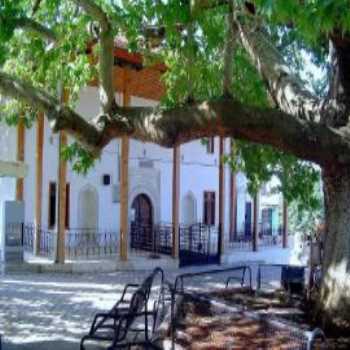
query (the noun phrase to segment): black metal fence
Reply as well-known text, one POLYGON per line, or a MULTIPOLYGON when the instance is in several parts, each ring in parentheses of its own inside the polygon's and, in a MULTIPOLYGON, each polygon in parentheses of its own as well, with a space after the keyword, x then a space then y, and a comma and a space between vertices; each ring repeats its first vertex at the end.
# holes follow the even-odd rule
POLYGON ((34 252, 35 246, 35 236, 40 237, 40 242, 38 248, 38 255, 48 257, 53 256, 54 252, 54 233, 52 230, 48 230, 36 225, 32 224, 23 224, 23 247, 25 251, 30 252, 34 252))
MULTIPOLYGON (((258 247, 267 247, 282 246, 282 236, 283 228, 279 226, 278 230, 275 231, 259 229, 258 236, 258 247)), ((253 243, 253 233, 244 231, 242 232, 237 232, 231 235, 228 244, 229 248, 239 250, 251 250, 253 243)))
MULTIPOLYGON (((87 258, 94 258, 105 257, 117 254, 118 238, 117 233, 110 230, 76 229, 66 230, 65 243, 66 257, 70 259, 87 258)), ((15 224, 8 224, 6 227, 6 237, 10 237, 19 233, 24 251, 31 253, 35 252, 35 236, 41 238, 38 247, 37 255, 50 258, 54 257, 55 250, 56 234, 54 230, 42 228, 33 224, 23 224, 17 223, 15 224)))
POLYGON ((179 250, 180 266, 208 264, 214 264, 219 263, 220 259, 219 252, 219 236, 217 227, 199 223, 187 226, 181 226, 179 238, 180 239, 179 250))
MULTIPOLYGON (((217 227, 198 223, 190 225, 180 225, 179 232, 179 250, 180 266, 200 264, 213 264, 219 262, 219 231, 217 227)), ((111 230, 80 229, 66 229, 65 242, 66 257, 70 259, 89 258, 101 258, 118 254, 118 233, 111 230)), ((130 228, 130 247, 135 251, 149 252, 155 256, 159 254, 171 255, 173 243, 173 225, 168 223, 159 223, 155 225, 147 225, 131 223, 130 228)), ((37 254, 44 257, 53 258, 55 253, 56 235, 55 230, 42 228, 32 224, 8 224, 6 237, 19 236, 25 252, 35 252, 35 237, 40 237, 37 254)), ((252 235, 245 232, 237 232, 228 243, 228 248, 240 250, 252 250, 252 235)), ((279 228, 277 235, 259 231, 258 247, 280 246, 282 242, 282 228, 279 228)))
POLYGON ((165 254, 170 255, 172 251, 173 224, 161 223, 154 225, 138 224, 140 223, 132 222, 130 226, 130 247, 135 250, 141 250, 150 252, 154 254, 165 254))
MULTIPOLYGON (((191 225, 181 225, 179 229, 179 252, 180 266, 199 264, 205 264, 216 263, 219 261, 218 248, 218 230, 215 226, 211 226, 198 223, 191 225)), ((161 223, 153 226, 141 224, 133 222, 130 227, 130 247, 135 250, 148 251, 154 255, 161 254, 165 254, 170 255, 172 251, 173 224, 161 223)))
POLYGON ((105 257, 117 254, 118 239, 118 235, 116 233, 109 230, 99 230, 99 231, 92 229, 77 229, 73 230, 66 231, 66 239, 65 243, 66 251, 66 256, 71 259, 83 257, 84 258, 94 258, 105 257))

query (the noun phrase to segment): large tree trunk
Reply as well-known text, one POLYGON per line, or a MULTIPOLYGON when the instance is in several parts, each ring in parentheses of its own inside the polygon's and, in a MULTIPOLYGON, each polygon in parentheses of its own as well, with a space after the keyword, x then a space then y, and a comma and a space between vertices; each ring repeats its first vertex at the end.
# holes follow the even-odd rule
POLYGON ((350 227, 350 167, 331 166, 323 169, 323 175, 325 199, 326 232, 324 262, 323 265, 323 277, 319 307, 322 313, 324 320, 328 321, 332 320, 332 325, 342 326, 346 326, 345 322, 350 322, 350 237, 349 233, 350 227))

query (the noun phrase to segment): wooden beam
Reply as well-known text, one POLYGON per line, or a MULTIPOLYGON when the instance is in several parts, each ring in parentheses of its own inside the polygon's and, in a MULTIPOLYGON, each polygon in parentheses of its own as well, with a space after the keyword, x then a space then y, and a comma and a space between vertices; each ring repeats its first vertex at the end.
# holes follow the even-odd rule
MULTIPOLYGON (((120 246, 120 261, 127 261, 128 257, 128 214, 129 200, 128 201, 129 192, 129 138, 126 136, 122 136, 121 141, 120 178, 120 240, 119 238, 120 246)), ((128 106, 130 103, 130 96, 128 90, 128 70, 123 68, 123 106, 128 106)))
POLYGON ((288 248, 288 204, 286 200, 283 200, 283 224, 282 243, 282 247, 284 248, 288 248))
POLYGON ((180 162, 181 150, 180 146, 175 146, 173 149, 173 169, 172 192, 172 219, 173 225, 172 248, 172 255, 175 260, 179 258, 179 214, 180 192, 180 162))
POLYGON ((58 204, 57 227, 57 246, 55 259, 55 263, 63 264, 65 261, 65 233, 66 211, 66 176, 67 164, 65 160, 61 156, 61 152, 63 148, 67 145, 67 137, 64 131, 59 132, 59 155, 58 178, 58 204))
POLYGON ((256 252, 258 251, 259 231, 259 210, 260 202, 259 204, 260 199, 259 192, 254 196, 254 202, 253 207, 254 205, 253 212, 253 251, 256 252))
POLYGON ((225 198, 225 183, 224 164, 223 160, 224 152, 225 139, 222 137, 220 137, 219 142, 219 238, 218 242, 219 246, 219 256, 221 257, 224 252, 224 232, 225 208, 224 204, 225 198))
POLYGON ((36 176, 35 199, 35 244, 34 251, 37 256, 40 250, 40 239, 41 241, 40 232, 40 228, 42 220, 42 197, 43 175, 43 153, 44 131, 44 115, 41 111, 38 116, 36 127, 36 145, 35 160, 36 176))
MULTIPOLYGON (((20 119, 17 126, 17 151, 16 160, 19 162, 24 162, 25 156, 25 126, 23 118, 20 118, 20 119)), ((19 201, 23 201, 24 193, 24 182, 23 178, 18 178, 16 181, 16 200, 19 201)))

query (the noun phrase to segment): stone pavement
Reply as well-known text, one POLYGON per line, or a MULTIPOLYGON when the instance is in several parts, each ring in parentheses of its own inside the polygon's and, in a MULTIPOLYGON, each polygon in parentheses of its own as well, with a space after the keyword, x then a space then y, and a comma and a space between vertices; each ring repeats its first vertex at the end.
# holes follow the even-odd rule
MULTIPOLYGON (((120 295, 126 283, 136 283, 141 282, 149 271, 124 271, 120 272, 91 274, 37 274, 33 273, 5 275, 0 278, 0 332, 3 338, 3 350, 51 350, 55 349, 66 350, 79 349, 79 341, 82 335, 88 330, 95 313, 107 310, 111 308, 120 295)), ((188 284, 192 287, 201 290, 219 286, 227 279, 222 275, 199 277, 188 284)), ((166 273, 168 280, 173 281, 178 273, 191 272, 208 269, 207 267, 189 268, 166 273)), ((270 281, 279 278, 279 274, 269 277, 270 281)), ((256 264, 252 266, 255 280, 256 264)))

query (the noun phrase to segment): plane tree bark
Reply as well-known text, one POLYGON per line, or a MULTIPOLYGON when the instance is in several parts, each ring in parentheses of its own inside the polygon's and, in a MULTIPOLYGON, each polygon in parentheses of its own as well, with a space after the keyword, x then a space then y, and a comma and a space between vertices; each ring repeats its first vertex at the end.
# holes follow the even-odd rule
MULTIPOLYGON (((324 99, 319 99, 306 90, 300 81, 293 76, 277 50, 272 47, 267 49, 271 45, 260 30, 251 32, 243 26, 237 23, 242 44, 246 49, 264 81, 267 89, 274 102, 280 110, 290 114, 301 120, 308 120, 314 125, 331 130, 337 134, 339 138, 346 140, 349 136, 350 98, 350 71, 348 64, 350 57, 350 38, 340 33, 334 33, 329 37, 330 55, 330 86, 328 96, 324 99)), ((322 162, 316 162, 321 166, 324 188, 326 228, 322 286, 318 309, 326 322, 342 326, 349 325, 350 317, 350 212, 348 203, 350 196, 350 165, 344 154, 337 152, 330 159, 323 150, 322 162)))
MULTIPOLYGON (((42 89, 35 88, 29 84, 0 70, 0 92, 4 95, 24 101, 33 107, 44 111, 54 131, 65 130, 96 155, 114 138, 126 135, 139 140, 153 142, 166 147, 170 147, 199 138, 211 136, 235 137, 269 145, 320 165, 324 184, 326 215, 326 232, 324 271, 320 307, 324 315, 337 316, 342 320, 350 321, 350 280, 349 276, 350 240, 350 207, 348 203, 350 196, 350 138, 349 119, 350 97, 350 69, 347 64, 350 58, 350 39, 345 34, 334 32, 329 36, 331 56, 331 82, 328 96, 324 99, 314 96, 293 73, 261 28, 255 28, 236 20, 234 33, 249 55, 265 83, 268 92, 274 105, 268 108, 259 108, 243 104, 227 93, 229 80, 223 83, 225 92, 222 98, 211 101, 192 102, 172 109, 141 107, 121 107, 116 104, 112 80, 113 56, 113 26, 108 17, 93 0, 72 0, 83 8, 100 25, 99 43, 101 47, 99 61, 101 113, 92 121, 88 121, 42 89)), ((36 31, 41 32, 37 25, 36 31)))

